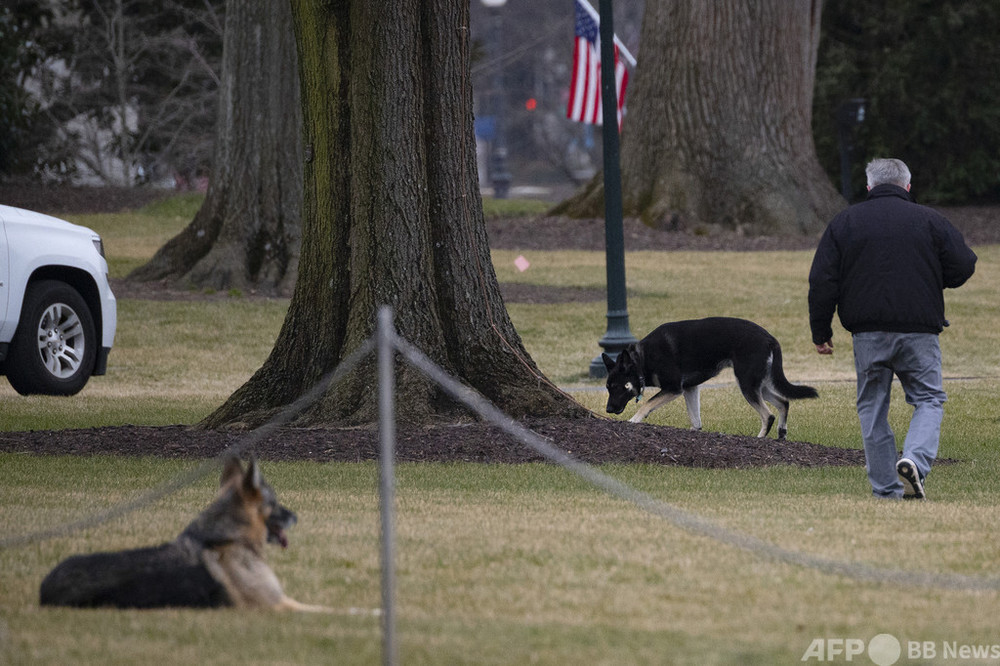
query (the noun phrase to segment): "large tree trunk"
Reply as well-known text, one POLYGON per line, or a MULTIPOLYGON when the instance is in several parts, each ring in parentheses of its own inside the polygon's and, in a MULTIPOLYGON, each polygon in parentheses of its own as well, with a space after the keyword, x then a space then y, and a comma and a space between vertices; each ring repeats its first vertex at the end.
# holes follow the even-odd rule
POLYGON ((135 281, 174 280, 199 287, 290 294, 296 279, 301 238, 302 156, 297 65, 288 3, 269 0, 231 0, 227 3, 222 78, 211 181, 204 203, 192 222, 158 251, 148 263, 132 272, 128 278, 135 281))
MULTIPOLYGON (((654 227, 693 228, 720 225, 753 233, 811 233, 822 229, 831 216, 845 205, 818 162, 811 133, 811 109, 822 0, 716 0, 675 0, 646 3, 641 39, 642 53, 630 91, 629 112, 622 130, 622 180, 625 212, 654 227)), ((595 215, 604 194, 597 178, 562 209, 572 215, 595 215)))
MULTIPOLYGON (((292 0, 300 66, 306 153, 302 252, 298 281, 282 331, 266 364, 203 424, 212 427, 229 423, 258 424, 276 408, 295 399, 373 333, 376 308, 384 303, 394 308, 396 329, 441 365, 512 414, 584 413, 583 409, 548 383, 527 353, 506 312, 492 265, 478 187, 472 117, 468 0, 372 3, 368 0, 334 3, 292 0)), ((375 420, 375 390, 373 366, 369 362, 325 394, 299 424, 368 422, 375 420)), ((401 418, 419 422, 454 413, 454 405, 413 369, 401 368, 397 376, 397 402, 401 418)))

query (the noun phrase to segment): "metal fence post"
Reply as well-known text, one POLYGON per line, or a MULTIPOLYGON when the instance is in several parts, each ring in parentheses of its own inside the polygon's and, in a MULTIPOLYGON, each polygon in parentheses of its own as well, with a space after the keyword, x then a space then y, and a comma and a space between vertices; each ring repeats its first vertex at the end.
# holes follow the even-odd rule
POLYGON ((379 484, 381 527, 381 564, 382 622, 383 638, 382 651, 383 665, 394 666, 398 663, 395 635, 395 616, 394 593, 395 584, 394 501, 394 456, 395 434, 394 401, 394 362, 395 352, 392 308, 382 305, 378 310, 377 333, 377 348, 379 387, 379 419, 380 465, 379 484))

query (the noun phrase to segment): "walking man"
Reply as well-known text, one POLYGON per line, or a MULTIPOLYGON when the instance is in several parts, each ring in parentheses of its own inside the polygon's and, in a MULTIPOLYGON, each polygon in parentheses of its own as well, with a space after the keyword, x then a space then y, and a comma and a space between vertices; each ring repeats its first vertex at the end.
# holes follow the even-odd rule
POLYGON ((911 175, 907 166, 899 159, 875 159, 866 166, 868 198, 838 214, 828 225, 817 248, 810 271, 808 300, 812 338, 819 354, 833 354, 832 320, 835 310, 843 326, 852 334, 857 380, 857 403, 868 476, 875 497, 925 499, 924 481, 936 457, 946 395, 942 387, 942 366, 938 335, 948 323, 945 319, 943 289, 960 287, 973 275, 977 258, 960 233, 946 218, 929 208, 915 204, 909 195, 911 175), (891 386, 894 374, 900 380, 907 402, 914 408, 900 457, 897 461, 896 439, 888 420, 891 386))

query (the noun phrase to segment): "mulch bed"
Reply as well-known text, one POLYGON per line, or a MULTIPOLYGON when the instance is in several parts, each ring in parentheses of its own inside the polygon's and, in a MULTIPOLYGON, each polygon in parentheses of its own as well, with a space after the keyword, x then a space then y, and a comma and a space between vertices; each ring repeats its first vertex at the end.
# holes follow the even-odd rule
MULTIPOLYGON (((779 465, 818 466, 863 465, 862 450, 821 446, 817 444, 705 432, 597 418, 527 420, 523 424, 572 457, 591 464, 614 463, 639 463, 706 468, 740 468, 779 465)), ((175 458, 211 458, 235 444, 245 444, 249 433, 204 430, 182 426, 118 426, 71 430, 0 433, 0 451, 50 455, 88 455, 105 454, 175 458)), ((461 462, 518 464, 547 461, 543 456, 488 423, 461 423, 420 427, 398 427, 395 458, 402 462, 461 462)), ((321 462, 378 460, 379 450, 378 431, 373 428, 293 428, 278 430, 274 435, 254 443, 252 450, 260 459, 274 461, 304 460, 321 462)))

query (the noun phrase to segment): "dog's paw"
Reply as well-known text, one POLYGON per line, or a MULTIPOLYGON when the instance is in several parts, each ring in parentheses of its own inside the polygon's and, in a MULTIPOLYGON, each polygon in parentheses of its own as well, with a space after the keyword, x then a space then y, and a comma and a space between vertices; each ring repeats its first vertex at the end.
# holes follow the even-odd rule
POLYGON ((766 424, 762 424, 762 428, 758 434, 758 438, 762 438, 767 436, 771 429, 774 423, 775 419, 773 414, 767 418, 766 424))

